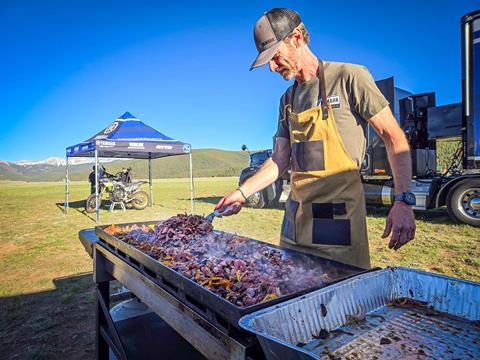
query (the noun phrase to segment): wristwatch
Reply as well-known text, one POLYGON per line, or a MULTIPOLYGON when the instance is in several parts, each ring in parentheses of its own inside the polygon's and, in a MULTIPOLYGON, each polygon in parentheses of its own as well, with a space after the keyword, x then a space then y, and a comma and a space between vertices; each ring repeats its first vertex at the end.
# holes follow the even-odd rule
POLYGON ((415 195, 411 192, 402 192, 404 193, 396 194, 394 197, 394 201, 401 201, 407 204, 408 205, 412 206, 416 205, 416 199, 415 195))

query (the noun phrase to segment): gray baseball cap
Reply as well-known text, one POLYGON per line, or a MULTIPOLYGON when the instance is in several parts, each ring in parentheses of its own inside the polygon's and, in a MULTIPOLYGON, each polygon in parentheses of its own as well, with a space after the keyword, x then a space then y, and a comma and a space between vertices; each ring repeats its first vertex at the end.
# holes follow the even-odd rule
POLYGON ((280 46, 282 42, 302 21, 298 13, 290 9, 284 8, 274 8, 263 15, 256 23, 254 29, 254 39, 256 47, 259 53, 251 67, 250 70, 264 65, 270 61, 280 46))

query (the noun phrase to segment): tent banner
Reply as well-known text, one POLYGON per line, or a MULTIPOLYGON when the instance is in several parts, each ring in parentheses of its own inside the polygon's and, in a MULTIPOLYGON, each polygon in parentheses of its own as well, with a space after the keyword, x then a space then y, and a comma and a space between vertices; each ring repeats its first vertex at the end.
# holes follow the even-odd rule
POLYGON ((85 153, 87 153, 91 152, 95 150, 95 142, 93 141, 91 142, 85 143, 81 143, 77 145, 69 147, 66 149, 66 153, 67 157, 74 156, 85 153))
POLYGON ((186 143, 178 142, 152 142, 144 141, 146 142, 136 141, 123 141, 101 140, 97 140, 97 147, 99 151, 106 150, 112 150, 126 152, 141 152, 143 153, 148 152, 155 153, 162 152, 160 153, 182 154, 180 153, 189 154, 191 151, 191 145, 186 143))

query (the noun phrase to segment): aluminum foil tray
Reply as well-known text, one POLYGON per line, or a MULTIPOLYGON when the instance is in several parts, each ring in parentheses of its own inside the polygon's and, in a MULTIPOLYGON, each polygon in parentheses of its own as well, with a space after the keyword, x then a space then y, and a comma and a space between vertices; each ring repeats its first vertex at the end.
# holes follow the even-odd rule
POLYGON ((308 294, 245 316, 240 321, 241 327, 256 334, 268 359, 458 359, 480 359, 480 284, 425 272, 398 267, 362 274, 308 294), (392 306, 392 301, 404 298, 426 302, 426 306, 392 306))

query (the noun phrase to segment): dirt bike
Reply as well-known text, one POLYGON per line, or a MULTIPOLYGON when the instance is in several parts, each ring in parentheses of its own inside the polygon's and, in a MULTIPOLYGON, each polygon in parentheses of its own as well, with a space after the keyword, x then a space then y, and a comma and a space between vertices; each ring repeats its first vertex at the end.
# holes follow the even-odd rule
MULTIPOLYGON (((107 174, 106 172, 105 177, 98 180, 99 186, 99 202, 98 206, 100 207, 103 200, 102 198, 104 194, 107 194, 110 202, 123 202, 127 208, 134 208, 138 210, 142 210, 146 208, 148 204, 149 198, 148 194, 140 189, 141 184, 149 183, 146 181, 140 181, 129 183, 125 183, 120 180, 121 172, 115 175, 107 174)), ((87 213, 91 213, 95 212, 96 208, 95 193, 93 193, 86 200, 85 210, 87 213)))

